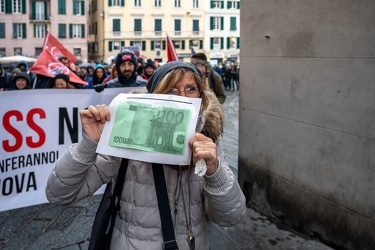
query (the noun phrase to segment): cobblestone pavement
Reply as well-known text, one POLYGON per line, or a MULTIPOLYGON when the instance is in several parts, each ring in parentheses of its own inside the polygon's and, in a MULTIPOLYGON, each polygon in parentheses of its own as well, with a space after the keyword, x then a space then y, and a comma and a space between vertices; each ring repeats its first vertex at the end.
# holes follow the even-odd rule
MULTIPOLYGON (((83 200, 73 205, 65 207, 48 204, 39 205, 2 212, 0 212, 0 249, 8 250, 41 250, 48 249, 71 250, 87 249, 90 233, 96 210, 102 196, 94 196, 83 200)), ((211 249, 235 249, 245 249, 266 250, 270 249, 281 250, 286 249, 303 250, 307 249, 316 250, 327 250, 331 248, 319 242, 289 230, 280 229, 272 222, 264 216, 249 208, 248 209, 244 220, 234 227, 224 228, 209 222, 209 232, 211 249)), ((225 148, 226 158, 233 170, 237 175, 238 161, 238 103, 239 97, 238 92, 227 91, 227 99, 223 106, 225 115, 223 140, 225 148)))

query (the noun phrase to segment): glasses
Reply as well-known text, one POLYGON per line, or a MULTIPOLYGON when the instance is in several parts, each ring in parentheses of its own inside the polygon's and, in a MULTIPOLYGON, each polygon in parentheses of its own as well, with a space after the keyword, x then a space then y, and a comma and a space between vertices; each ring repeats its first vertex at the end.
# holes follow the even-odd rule
POLYGON ((198 92, 199 94, 199 89, 197 87, 191 86, 189 87, 187 87, 182 91, 181 90, 177 88, 173 88, 168 91, 168 94, 175 95, 180 95, 181 91, 182 92, 184 92, 186 96, 190 97, 195 96, 198 92))

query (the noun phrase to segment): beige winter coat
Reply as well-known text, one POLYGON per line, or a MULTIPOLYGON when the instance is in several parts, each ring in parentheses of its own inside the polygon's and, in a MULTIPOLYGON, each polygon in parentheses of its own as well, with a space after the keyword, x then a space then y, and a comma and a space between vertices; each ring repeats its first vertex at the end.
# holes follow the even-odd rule
MULTIPOLYGON (((194 173, 194 167, 184 166, 163 166, 166 180, 169 200, 176 238, 178 242, 179 249, 190 249, 186 242, 190 229, 195 239, 195 249, 209 249, 206 215, 214 222, 225 227, 232 226, 240 222, 245 212, 245 199, 237 181, 225 160, 223 149, 220 137, 222 132, 222 115, 221 106, 214 95, 210 92, 209 97, 210 103, 208 108, 200 118, 196 130, 207 135, 216 141, 219 160, 219 169, 211 176, 200 177, 194 173)), ((162 249, 163 239, 151 163, 129 160, 128 168, 121 198, 121 209, 117 217, 111 243, 111 249, 162 249)), ((82 141, 72 145, 58 161, 48 180, 46 191, 47 198, 52 203, 65 205, 73 203, 93 194, 104 184, 116 179, 120 164, 122 158, 95 154, 97 144, 84 135, 82 141)))

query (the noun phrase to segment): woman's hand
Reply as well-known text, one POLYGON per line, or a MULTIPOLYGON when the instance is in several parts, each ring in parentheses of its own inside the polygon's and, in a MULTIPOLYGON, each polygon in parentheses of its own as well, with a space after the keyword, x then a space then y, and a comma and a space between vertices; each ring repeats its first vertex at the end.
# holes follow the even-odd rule
POLYGON ((81 120, 84 133, 92 140, 96 142, 99 142, 105 122, 110 120, 110 111, 107 105, 101 104, 103 105, 96 105, 95 107, 91 105, 85 110, 81 110, 80 113, 81 120))
POLYGON ((215 173, 218 167, 218 163, 216 145, 212 140, 211 138, 207 137, 200 133, 197 133, 190 139, 189 144, 193 152, 193 164, 195 165, 198 160, 203 158, 206 162, 207 166, 207 170, 206 175, 211 175, 215 173))

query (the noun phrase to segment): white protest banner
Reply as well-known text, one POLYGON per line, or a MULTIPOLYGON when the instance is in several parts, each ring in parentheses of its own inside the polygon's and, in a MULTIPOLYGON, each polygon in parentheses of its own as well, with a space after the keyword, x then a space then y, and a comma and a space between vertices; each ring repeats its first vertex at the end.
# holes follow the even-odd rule
POLYGON ((47 202, 45 195, 45 189, 48 177, 51 172, 56 161, 67 149, 71 144, 79 141, 82 137, 82 130, 79 115, 79 111, 86 108, 90 105, 108 104, 120 93, 127 93, 131 88, 108 88, 99 94, 92 90, 68 89, 70 90, 52 89, 20 90, 0 92, 0 115, 2 126, 0 133, 1 146, 0 155, 0 211, 35 205, 47 202))
POLYGON ((119 94, 111 103, 109 107, 111 112, 112 119, 105 124, 97 149, 98 153, 136 160, 165 164, 182 165, 188 165, 191 160, 191 151, 188 145, 188 140, 193 136, 199 114, 201 99, 171 95, 145 94, 119 94))

